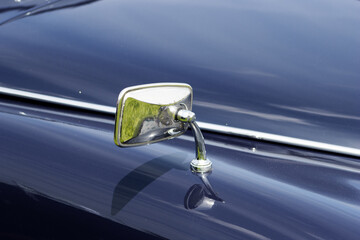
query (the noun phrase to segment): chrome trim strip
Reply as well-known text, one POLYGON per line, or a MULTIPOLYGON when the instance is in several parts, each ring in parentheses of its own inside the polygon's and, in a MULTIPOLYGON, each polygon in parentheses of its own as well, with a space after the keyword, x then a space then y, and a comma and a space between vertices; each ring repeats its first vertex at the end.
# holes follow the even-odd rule
POLYGON ((198 122, 199 127, 203 130, 213 131, 214 132, 245 137, 273 142, 278 143, 291 145, 313 149, 331 152, 349 155, 360 157, 360 149, 345 147, 337 145, 330 144, 319 142, 301 139, 279 135, 273 134, 244 129, 231 127, 208 123, 202 122, 198 122))
MULTIPOLYGON (((352 148, 336 145, 313 141, 278 135, 238 128, 203 122, 197 122, 201 129, 213 132, 238 136, 278 143, 285 144, 313 149, 342 154, 360 157, 360 149, 352 148)), ((116 114, 116 108, 103 105, 96 104, 75 100, 67 99, 59 97, 55 97, 26 91, 3 87, 0 87, 0 93, 7 95, 35 100, 67 106, 99 112, 103 113, 112 114, 116 114)))
POLYGON ((42 94, 34 93, 26 91, 18 90, 10 88, 2 87, 0 87, 0 93, 17 97, 25 98, 35 100, 67 106, 84 109, 94 111, 111 114, 115 114, 116 112, 116 108, 103 105, 89 103, 81 101, 73 100, 59 97, 55 97, 42 94))

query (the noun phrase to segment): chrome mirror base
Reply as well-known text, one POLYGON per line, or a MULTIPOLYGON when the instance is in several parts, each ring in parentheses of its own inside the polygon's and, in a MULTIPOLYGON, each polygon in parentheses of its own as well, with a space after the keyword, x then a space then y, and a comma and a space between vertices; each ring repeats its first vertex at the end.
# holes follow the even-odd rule
POLYGON ((212 170, 212 163, 211 161, 207 159, 203 160, 193 159, 190 164, 191 169, 193 172, 200 173, 206 173, 212 170))

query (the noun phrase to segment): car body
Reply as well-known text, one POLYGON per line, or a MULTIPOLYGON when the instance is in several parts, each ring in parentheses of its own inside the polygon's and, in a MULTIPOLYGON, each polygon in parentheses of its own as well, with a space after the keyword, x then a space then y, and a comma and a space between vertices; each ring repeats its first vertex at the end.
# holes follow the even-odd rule
POLYGON ((360 233, 360 162, 360 124, 359 90, 360 64, 360 18, 358 1, 221 1, 64 1, 9 1, 0 8, 0 120, 1 212, 1 238, 20 239, 106 238, 173 239, 357 239, 360 233), (209 159, 213 162, 213 170, 205 180, 190 171, 189 164, 194 157, 194 141, 190 131, 175 139, 140 147, 120 148, 114 144, 114 116, 118 93, 126 87, 155 82, 183 82, 191 85, 194 93, 193 109, 204 135, 209 159))

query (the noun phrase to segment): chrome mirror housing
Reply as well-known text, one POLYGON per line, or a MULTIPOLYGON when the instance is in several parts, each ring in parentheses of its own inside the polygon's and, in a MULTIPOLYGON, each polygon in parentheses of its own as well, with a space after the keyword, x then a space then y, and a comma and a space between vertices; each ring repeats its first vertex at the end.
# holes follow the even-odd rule
POLYGON ((192 106, 192 88, 186 84, 161 83, 159 84, 154 84, 140 85, 126 88, 120 92, 117 104, 117 109, 115 125, 115 134, 114 138, 117 145, 121 147, 127 147, 136 146, 153 143, 176 137, 184 133, 190 125, 186 122, 175 120, 175 115, 179 109, 191 110, 192 106))
POLYGON ((200 130, 195 121, 195 114, 191 112, 192 108, 193 91, 190 85, 182 83, 156 83, 152 84, 140 85, 126 88, 121 91, 118 98, 116 112, 114 138, 115 144, 121 147, 129 147, 149 144, 172 138, 179 136, 185 132, 190 125, 194 134, 196 146, 196 158, 191 163, 192 170, 196 172, 205 172, 211 170, 211 163, 206 157, 206 153, 204 139, 200 130))

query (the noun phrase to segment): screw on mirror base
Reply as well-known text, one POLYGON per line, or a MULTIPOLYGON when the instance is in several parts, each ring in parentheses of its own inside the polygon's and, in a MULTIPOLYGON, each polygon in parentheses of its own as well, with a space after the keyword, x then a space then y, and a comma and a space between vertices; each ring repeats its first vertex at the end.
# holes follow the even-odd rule
POLYGON ((211 171, 212 167, 212 162, 210 160, 206 159, 207 160, 201 160, 195 159, 191 161, 190 165, 193 172, 201 173, 205 173, 211 171))

